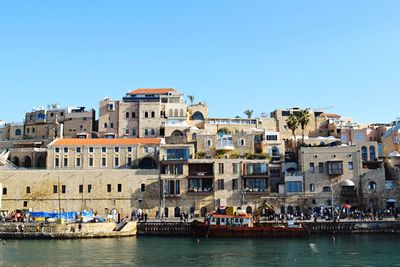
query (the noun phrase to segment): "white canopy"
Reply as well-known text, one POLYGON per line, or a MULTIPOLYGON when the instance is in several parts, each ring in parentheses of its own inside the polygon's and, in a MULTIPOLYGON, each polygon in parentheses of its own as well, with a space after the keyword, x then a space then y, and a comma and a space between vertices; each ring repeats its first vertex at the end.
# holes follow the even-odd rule
POLYGON ((355 183, 351 180, 347 179, 340 183, 341 186, 346 186, 350 187, 355 186, 355 183))

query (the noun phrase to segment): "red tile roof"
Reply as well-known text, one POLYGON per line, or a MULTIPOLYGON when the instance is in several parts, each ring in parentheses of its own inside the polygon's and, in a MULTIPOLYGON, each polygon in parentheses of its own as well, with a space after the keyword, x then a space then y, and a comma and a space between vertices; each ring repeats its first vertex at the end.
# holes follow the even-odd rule
POLYGON ((336 114, 323 113, 319 116, 333 117, 338 118, 342 117, 340 115, 336 114))
POLYGON ((62 139, 58 139, 52 142, 49 146, 106 146, 125 145, 148 144, 160 144, 161 140, 160 138, 94 138, 90 139, 72 138, 64 138, 62 139))
POLYGON ((140 88, 129 92, 128 94, 132 95, 145 94, 165 94, 171 92, 176 92, 176 90, 171 88, 140 88))

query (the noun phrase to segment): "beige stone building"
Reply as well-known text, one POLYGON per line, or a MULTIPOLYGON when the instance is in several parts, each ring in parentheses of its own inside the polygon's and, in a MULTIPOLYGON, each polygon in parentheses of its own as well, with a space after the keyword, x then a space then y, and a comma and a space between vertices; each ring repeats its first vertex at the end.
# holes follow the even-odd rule
POLYGON ((57 139, 48 145, 47 155, 47 163, 48 169, 90 169, 94 170, 109 169, 127 169, 131 168, 154 169, 158 169, 159 147, 161 139, 157 138, 105 138, 79 139, 66 138, 62 139, 57 139))

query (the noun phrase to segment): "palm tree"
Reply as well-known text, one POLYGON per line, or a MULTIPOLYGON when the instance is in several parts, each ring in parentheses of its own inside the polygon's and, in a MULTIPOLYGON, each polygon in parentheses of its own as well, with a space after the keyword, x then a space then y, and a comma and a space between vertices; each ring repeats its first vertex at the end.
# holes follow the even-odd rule
POLYGON ((193 95, 188 95, 187 97, 189 100, 191 104, 192 105, 193 105, 194 99, 195 99, 193 95))
POLYGON ((297 115, 297 118, 302 130, 302 143, 304 143, 304 139, 305 131, 306 126, 309 124, 310 120, 310 114, 308 110, 307 109, 303 109, 305 110, 301 110, 297 115))
POLYGON ((249 120, 252 116, 253 112, 253 110, 246 110, 243 112, 247 117, 249 120))
POLYGON ((292 132, 294 138, 294 142, 295 144, 297 143, 296 136, 296 131, 298 128, 299 124, 298 117, 296 115, 292 114, 291 113, 287 119, 286 118, 286 123, 288 127, 292 132))

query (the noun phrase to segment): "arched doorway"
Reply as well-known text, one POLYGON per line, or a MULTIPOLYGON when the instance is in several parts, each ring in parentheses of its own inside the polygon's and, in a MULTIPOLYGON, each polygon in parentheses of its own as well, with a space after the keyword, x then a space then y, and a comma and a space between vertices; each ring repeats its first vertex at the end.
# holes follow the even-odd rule
POLYGON ((181 214, 180 209, 179 207, 175 207, 174 212, 174 217, 176 218, 180 217, 181 214))
POLYGON ((36 167, 42 169, 46 168, 46 160, 45 156, 40 156, 37 158, 37 162, 36 167))
POLYGON ((156 169, 157 167, 156 161, 153 158, 147 157, 140 160, 139 165, 139 169, 156 169))
POLYGON ((293 213, 293 207, 292 206, 288 206, 287 209, 287 213, 292 215, 293 213))
POLYGON ((25 156, 23 162, 23 167, 28 168, 32 168, 32 160, 29 156, 25 156))
POLYGON ((18 167, 20 166, 20 162, 18 157, 14 156, 11 160, 12 163, 18 167))

